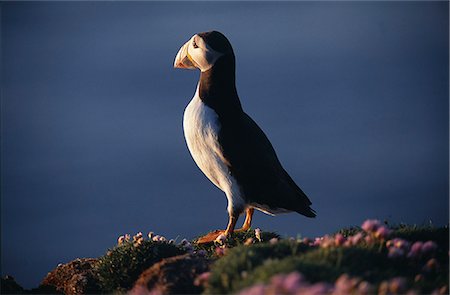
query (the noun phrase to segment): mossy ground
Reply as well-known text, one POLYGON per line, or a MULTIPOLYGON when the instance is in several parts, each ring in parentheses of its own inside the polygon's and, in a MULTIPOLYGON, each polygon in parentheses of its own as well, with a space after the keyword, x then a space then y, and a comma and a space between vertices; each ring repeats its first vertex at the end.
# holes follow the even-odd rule
POLYGON ((332 235, 314 239, 281 237, 275 233, 251 229, 247 231, 237 233, 223 241, 199 245, 192 241, 183 240, 179 244, 159 236, 143 239, 141 232, 132 239, 128 236, 120 238, 118 245, 107 251, 105 255, 99 258, 92 270, 102 293, 123 293, 130 290, 143 271, 163 259, 187 253, 202 259, 209 264, 211 270, 196 283, 204 294, 225 294, 245 292, 253 287, 260 286, 258 294, 265 294, 263 286, 268 286, 272 293, 294 294, 305 290, 298 282, 293 290, 291 282, 289 289, 280 289, 280 283, 274 284, 274 278, 283 274, 300 276, 310 284, 326 284, 325 293, 331 294, 343 285, 364 286, 364 292, 353 289, 346 289, 343 293, 364 294, 369 290, 373 293, 386 294, 397 294, 408 291, 413 291, 419 294, 435 292, 448 293, 449 275, 449 227, 418 226, 398 225, 389 227, 373 220, 358 227, 345 228, 332 235), (400 288, 397 278, 401 278, 402 288, 400 288))
MULTIPOLYGON (((410 246, 417 241, 433 241, 438 246, 435 252, 413 257, 406 253, 402 256, 396 257, 390 257, 387 239, 377 239, 370 235, 366 234, 371 239, 363 239, 355 245, 334 243, 335 236, 326 237, 318 243, 308 242, 304 240, 282 239, 275 243, 264 243, 252 244, 247 246, 239 245, 229 250, 227 254, 214 263, 210 277, 205 290, 206 294, 221 294, 236 293, 245 288, 257 284, 269 284, 274 275, 300 272, 310 283, 325 282, 332 284, 343 274, 363 280, 371 284, 376 291, 382 284, 393 278, 401 277, 405 279, 407 289, 416 291, 420 294, 429 293, 437 289, 448 290, 448 268, 449 264, 448 227, 443 228, 408 226, 403 225, 392 228, 389 236, 389 240, 399 239, 410 246)), ((345 238, 364 233, 360 227, 347 228, 336 232, 345 238)))
POLYGON ((165 258, 187 253, 181 248, 169 243, 158 243, 151 241, 143 241, 137 245, 132 242, 126 242, 113 248, 100 258, 96 266, 96 269, 102 290, 107 292, 118 291, 125 291, 131 289, 134 283, 139 277, 141 273, 150 267, 155 263, 160 261, 165 258))

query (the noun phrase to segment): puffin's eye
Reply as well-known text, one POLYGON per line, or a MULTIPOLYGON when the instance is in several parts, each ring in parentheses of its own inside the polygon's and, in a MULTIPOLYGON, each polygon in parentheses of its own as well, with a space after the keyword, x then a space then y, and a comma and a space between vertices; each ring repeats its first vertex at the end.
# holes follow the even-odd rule
POLYGON ((198 48, 198 46, 196 42, 195 41, 194 39, 192 43, 192 44, 194 48, 198 48))

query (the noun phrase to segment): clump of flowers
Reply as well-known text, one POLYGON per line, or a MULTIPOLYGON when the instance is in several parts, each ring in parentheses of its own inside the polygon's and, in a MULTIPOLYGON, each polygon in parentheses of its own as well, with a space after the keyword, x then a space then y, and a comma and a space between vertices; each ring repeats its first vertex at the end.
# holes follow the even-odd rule
POLYGON ((442 276, 448 263, 442 259, 442 253, 435 241, 416 241, 422 237, 435 238, 440 243, 441 236, 434 235, 433 230, 410 228, 390 229, 386 224, 374 219, 363 221, 361 228, 346 228, 333 235, 326 235, 313 239, 302 237, 282 239, 261 238, 262 233, 258 228, 251 237, 244 235, 241 244, 248 246, 235 251, 229 247, 216 247, 216 255, 218 259, 217 270, 213 266, 207 289, 210 293, 219 293, 262 294, 331 294, 335 295, 346 294, 415 294, 436 292, 432 286, 439 287, 439 292, 449 285, 442 276), (295 270, 301 272, 316 283, 309 283, 302 274, 297 272, 285 274, 279 274, 295 270), (353 277, 344 273, 360 274, 362 278, 353 277), (257 284, 245 289, 239 289, 252 284, 257 284), (248 282, 234 284, 235 280, 248 282), (364 266, 359 263, 367 264, 367 273, 364 266), (316 264, 315 260, 320 260, 321 264, 316 264), (268 243, 257 244, 263 240, 268 243), (343 274, 335 280, 337 274, 343 274), (357 266, 358 272, 354 271, 357 266))
MULTIPOLYGON (((407 290, 407 281, 405 278, 401 277, 395 277, 389 280, 385 281, 384 281, 379 285, 378 292, 379 295, 396 294, 405 294, 407 290)), ((412 292, 410 293, 414 294, 416 293, 412 292)))
POLYGON ((273 239, 272 237, 269 241, 269 243, 273 245, 274 244, 278 243, 279 239, 275 237, 273 239))
POLYGON ((407 241, 403 239, 399 238, 395 238, 386 242, 386 246, 388 250, 388 257, 391 258, 395 258, 404 257, 407 252, 408 254, 408 252, 410 248, 410 243, 407 241))
POLYGON ((325 294, 335 295, 354 294, 359 294, 363 295, 368 294, 373 294, 375 289, 371 284, 358 278, 351 277, 346 274, 341 275, 333 284, 325 282, 318 282, 313 284, 309 283, 301 273, 297 272, 293 272, 288 274, 278 275, 273 276, 268 284, 257 284, 241 291, 239 295, 253 295, 276 294, 318 294, 316 295, 325 294))
POLYGON ((165 258, 187 253, 183 248, 170 243, 165 239, 145 239, 143 233, 139 232, 132 237, 129 235, 123 235, 118 238, 118 246, 108 250, 104 256, 100 257, 95 268, 96 273, 98 273, 99 282, 103 291, 110 293, 115 290, 124 291, 130 289, 135 281, 143 271, 151 266, 155 263, 165 258))
POLYGON ((334 288, 332 294, 370 294, 374 293, 374 287, 369 283, 360 279, 355 277, 351 277, 347 274, 343 274, 335 281, 334 288))
POLYGON ((365 246, 371 246, 378 245, 379 252, 386 247, 388 257, 393 259, 405 257, 413 259, 432 258, 438 248, 436 243, 432 241, 417 241, 412 244, 407 240, 400 238, 395 238, 389 239, 393 231, 380 221, 375 219, 368 219, 362 223, 361 227, 362 231, 357 232, 347 237, 340 233, 335 234, 334 236, 326 235, 322 237, 316 237, 313 241, 307 238, 303 238, 300 242, 315 247, 327 248, 332 247, 352 247, 360 245, 365 246))
POLYGON ((363 242, 364 237, 363 233, 359 232, 351 236, 347 237, 347 239, 344 244, 344 246, 348 247, 355 246, 361 243, 362 240, 363 242))
POLYGON ((131 237, 130 236, 129 234, 127 234, 120 236, 118 239, 118 245, 121 245, 126 242, 129 242, 131 237))
POLYGON ((417 259, 430 257, 434 254, 437 249, 437 244, 432 241, 423 242, 421 241, 417 241, 412 244, 405 240, 400 238, 395 238, 386 242, 386 246, 388 250, 388 257, 393 258, 405 257, 413 259, 417 259))
MULTIPOLYGON (((408 288, 408 282, 406 278, 402 277, 396 277, 383 281, 377 285, 374 285, 357 277, 352 277, 347 274, 341 274, 334 283, 323 282, 309 283, 301 273, 297 272, 292 272, 288 274, 281 274, 273 276, 267 284, 259 283, 240 291, 238 295, 259 295, 274 294, 299 295, 303 294, 320 295, 324 294, 335 295, 345 295, 349 294, 360 295, 376 294, 383 295, 406 294, 414 295, 418 293, 414 290, 408 288)), ((447 294, 447 285, 433 291, 433 294, 447 294)), ((205 285, 204 277, 209 278, 209 273, 205 273, 198 281, 205 285)))
POLYGON ((144 241, 143 235, 142 232, 137 233, 134 237, 133 235, 133 243, 135 247, 137 247, 143 243, 144 241))
POLYGON ((253 286, 243 290, 238 294, 242 295, 284 294, 329 294, 332 289, 332 285, 325 283, 321 283, 311 284, 306 281, 303 275, 297 272, 293 272, 286 275, 276 275, 272 277, 268 285, 261 284, 257 284, 253 286))
POLYGON ((191 253, 194 251, 194 248, 192 244, 186 239, 182 239, 180 243, 179 244, 180 247, 186 251, 186 252, 191 253))
POLYGON ((326 235, 322 237, 317 237, 312 241, 306 237, 300 241, 311 246, 316 246, 325 248, 332 247, 351 247, 363 244, 368 245, 372 245, 376 243, 383 243, 390 236, 392 232, 387 226, 383 224, 378 220, 373 219, 365 220, 361 227, 364 230, 354 233, 353 235, 345 236, 340 233, 335 234, 334 236, 326 235))
POLYGON ((377 239, 384 240, 388 238, 391 233, 391 231, 387 226, 383 224, 378 220, 373 219, 369 219, 364 222, 361 226, 361 227, 368 235, 373 237, 377 239))
MULTIPOLYGON (((118 246, 121 246, 126 244, 132 242, 135 247, 139 247, 141 245, 146 241, 142 232, 139 232, 132 237, 128 234, 123 235, 119 236, 118 240, 117 241, 118 246)), ((147 236, 148 236, 148 241, 154 242, 158 243, 159 242, 172 244, 176 242, 173 240, 168 241, 164 236, 156 235, 152 232, 149 232, 147 236)))

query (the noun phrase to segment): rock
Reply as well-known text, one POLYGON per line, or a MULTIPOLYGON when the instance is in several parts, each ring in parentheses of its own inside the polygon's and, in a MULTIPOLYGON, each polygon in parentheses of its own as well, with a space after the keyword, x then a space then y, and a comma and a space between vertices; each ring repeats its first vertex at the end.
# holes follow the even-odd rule
POLYGON ((153 294, 198 294, 202 292, 202 286, 196 286, 194 282, 197 276, 201 274, 209 271, 210 262, 207 258, 186 254, 164 259, 158 263, 155 264, 141 274, 134 287, 130 293, 135 295, 152 293, 153 294))
POLYGON ((77 259, 65 264, 60 265, 46 276, 39 287, 39 290, 48 290, 53 288, 58 292, 63 293, 68 295, 73 294, 85 294, 100 293, 100 289, 97 277, 94 269, 97 259, 89 258, 84 258, 80 259, 77 259))
POLYGON ((0 293, 3 294, 23 294, 24 290, 15 280, 12 276, 7 275, 3 278, 1 278, 1 286, 0 284, 1 289, 0 293))

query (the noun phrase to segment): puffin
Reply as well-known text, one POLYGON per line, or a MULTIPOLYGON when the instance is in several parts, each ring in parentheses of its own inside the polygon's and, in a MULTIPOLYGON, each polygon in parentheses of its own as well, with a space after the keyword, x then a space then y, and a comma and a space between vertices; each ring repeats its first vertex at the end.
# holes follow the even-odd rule
POLYGON ((316 212, 310 207, 312 203, 308 197, 283 168, 269 139, 257 124, 243 109, 236 88, 236 75, 235 55, 229 40, 219 31, 209 31, 195 34, 179 49, 174 61, 174 68, 200 70, 200 76, 194 96, 185 109, 183 120, 183 128, 187 146, 196 164, 211 182, 225 193, 227 200, 228 224, 225 230, 215 230, 199 238, 196 243, 208 243, 231 235, 237 231, 247 231, 251 226, 253 214, 255 209, 270 215, 293 212, 312 218, 316 216, 316 212), (239 216, 245 212, 245 221, 240 229, 234 230, 239 216))

